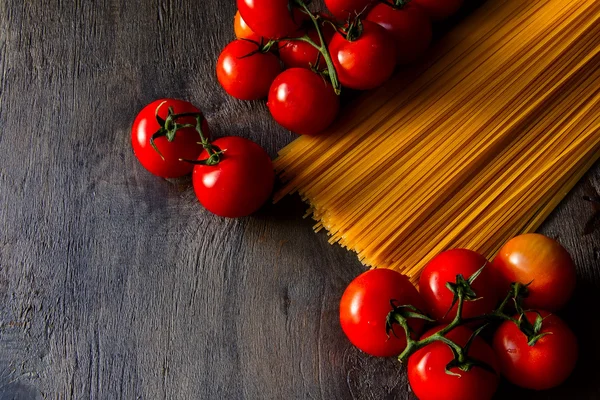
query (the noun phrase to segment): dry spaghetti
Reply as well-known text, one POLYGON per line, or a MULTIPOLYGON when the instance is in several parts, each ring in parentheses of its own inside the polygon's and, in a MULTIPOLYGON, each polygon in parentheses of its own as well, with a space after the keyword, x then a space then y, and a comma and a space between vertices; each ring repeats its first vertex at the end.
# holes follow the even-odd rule
POLYGON ((439 43, 423 69, 403 72, 379 90, 363 96, 347 110, 343 119, 326 134, 316 137, 300 137, 282 150, 274 165, 286 183, 275 199, 296 191, 310 204, 309 214, 317 220, 316 229, 326 228, 331 240, 357 252, 361 261, 368 266, 392 268, 407 274, 415 281, 426 262, 442 250, 454 247, 466 247, 492 256, 505 241, 518 233, 535 230, 564 196, 598 158, 600 151, 600 1, 539 0, 532 2, 509 0, 491 0, 439 43))

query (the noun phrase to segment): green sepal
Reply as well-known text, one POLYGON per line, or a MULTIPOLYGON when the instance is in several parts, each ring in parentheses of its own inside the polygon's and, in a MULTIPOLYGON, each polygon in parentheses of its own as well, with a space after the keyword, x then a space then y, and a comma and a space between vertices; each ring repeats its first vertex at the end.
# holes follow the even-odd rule
POLYGON ((242 40, 253 44, 257 46, 257 49, 252 51, 249 53, 242 56, 238 57, 238 59, 243 59, 254 55, 260 53, 267 53, 271 51, 272 47, 278 44, 280 40, 270 40, 265 44, 263 38, 258 42, 254 40, 246 38, 241 38, 237 40, 242 40))
POLYGON ((392 8, 399 10, 403 9, 411 0, 392 0, 392 8))
POLYGON ((221 160, 221 155, 223 155, 225 151, 214 145, 210 144, 211 149, 209 152, 210 156, 206 159, 200 160, 196 160, 178 159, 181 161, 195 165, 202 165, 213 166, 218 164, 221 160))
MULTIPOLYGON (((497 371, 491 366, 488 363, 469 357, 468 356, 464 362, 459 362, 455 357, 451 362, 447 364, 445 370, 446 374, 454 376, 462 376, 459 374, 451 371, 452 368, 457 368, 464 372, 468 372, 474 367, 478 367, 496 375, 497 371)), ((455 352, 455 350, 452 351, 455 352)))
POLYGON ((538 334, 541 330, 543 322, 543 318, 540 313, 537 313, 533 328, 535 333, 538 334))
POLYGON ((396 324, 400 325, 408 334, 412 333, 412 330, 408 324, 408 318, 421 319, 430 322, 434 322, 434 320, 423 313, 412 305, 403 305, 397 306, 394 299, 390 301, 392 309, 386 317, 386 333, 389 337, 391 332, 396 335, 393 329, 393 325, 396 324))
POLYGON ((155 111, 155 117, 157 122, 160 127, 151 137, 149 141, 151 146, 164 161, 164 157, 157 147, 155 141, 157 139, 161 137, 166 137, 169 142, 172 142, 175 138, 177 131, 181 129, 190 128, 194 128, 195 126, 191 124, 180 124, 176 121, 181 118, 194 116, 203 120, 204 116, 200 113, 189 113, 175 114, 172 107, 168 107, 168 114, 166 120, 159 116, 159 109, 167 102, 165 101, 158 105, 155 111))
POLYGON ((469 354, 468 353, 472 344, 474 340, 488 325, 488 323, 485 324, 481 326, 472 333, 467 342, 463 348, 465 354, 469 354))
POLYGON ((529 293, 528 287, 530 286, 533 280, 525 285, 519 282, 515 282, 511 283, 511 290, 515 308, 518 314, 523 314, 523 306, 524 299, 528 297, 529 293))
POLYGON ((534 322, 532 325, 526 317, 525 312, 520 315, 518 322, 518 326, 522 333, 526 335, 528 340, 528 345, 533 346, 543 337, 552 333, 550 332, 540 333, 543 325, 543 319, 544 319, 538 311, 532 311, 537 314, 534 322))
POLYGON ((480 275, 484 269, 486 267, 487 263, 485 264, 468 278, 468 282, 471 286, 473 283, 480 275))
POLYGON ((552 332, 547 332, 540 334, 532 337, 532 338, 528 340, 528 345, 531 346, 535 346, 535 345, 539 339, 540 340, 544 336, 552 334, 552 332))
POLYGON ((459 299, 459 292, 463 294, 463 299, 466 301, 475 301, 480 299, 472 288, 473 283, 485 268, 486 264, 485 264, 474 273, 466 280, 461 273, 456 276, 456 283, 447 282, 445 286, 449 290, 453 293, 453 299, 451 305, 444 316, 445 317, 450 313, 453 308, 457 303, 459 299))
POLYGON ((160 137, 166 136, 166 134, 162 128, 160 130, 153 134, 149 141, 152 148, 158 153, 160 157, 164 160, 164 157, 156 145, 155 140, 160 137))
POLYGON ((348 28, 346 29, 345 36, 347 41, 352 42, 358 40, 362 36, 364 28, 360 15, 358 15, 350 22, 349 20, 348 28))
POLYGON ((475 339, 488 325, 487 323, 474 330, 466 343, 461 349, 462 356, 456 348, 447 343, 446 343, 453 353, 453 360, 447 364, 445 369, 447 374, 452 375, 460 375, 449 370, 453 368, 457 368, 467 373, 472 367, 479 367, 495 374, 497 373, 490 365, 484 362, 468 356, 471 347, 475 339))

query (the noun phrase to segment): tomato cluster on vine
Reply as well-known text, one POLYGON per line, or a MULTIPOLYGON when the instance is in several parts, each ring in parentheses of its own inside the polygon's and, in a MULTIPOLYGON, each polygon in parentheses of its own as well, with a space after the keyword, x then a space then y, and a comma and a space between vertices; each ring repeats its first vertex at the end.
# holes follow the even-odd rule
MULTIPOLYGON (((238 10, 234 18, 234 31, 237 38, 225 47, 218 58, 216 69, 218 81, 228 94, 242 100, 267 99, 267 106, 274 119, 283 127, 298 134, 317 135, 333 123, 339 112, 342 87, 360 90, 374 89, 389 79, 397 66, 413 62, 427 50, 432 38, 432 22, 446 18, 458 10, 463 0, 390 0, 386 2, 371 0, 325 0, 329 13, 315 13, 307 7, 308 0, 237 0, 238 10)), ((139 112, 132 129, 132 144, 134 152, 142 165, 153 174, 165 178, 178 178, 193 172, 193 184, 197 197, 206 209, 220 216, 237 217, 248 215, 259 209, 270 196, 275 179, 270 158, 257 144, 242 138, 228 137, 211 141, 209 127, 201 111, 189 102, 168 98, 154 101, 139 112)))
POLYGON ((344 332, 353 345, 373 356, 396 356, 407 368, 409 382, 414 393, 421 400, 445 399, 468 400, 490 400, 498 388, 501 374, 513 384, 529 389, 540 390, 553 388, 566 380, 574 369, 578 355, 577 339, 567 324, 554 313, 567 303, 575 287, 576 268, 568 252, 556 241, 540 234, 523 234, 506 242, 491 263, 475 251, 464 249, 453 249, 440 253, 427 264, 421 274, 418 292, 406 276, 392 270, 376 269, 365 272, 352 281, 346 289, 340 303, 340 322, 344 332), (488 343, 479 335, 486 330, 492 340, 488 343))
POLYGON ((144 168, 155 175, 164 178, 179 178, 191 173, 194 191, 200 203, 210 212, 223 217, 235 218, 250 215, 259 209, 270 197, 274 186, 275 176, 271 158, 262 147, 250 140, 237 136, 223 137, 212 141, 208 124, 201 111, 189 102, 167 98, 154 101, 143 108, 138 114, 133 124, 131 137, 134 153, 144 168))
POLYGON ((369 90, 380 86, 392 76, 396 67, 412 63, 425 53, 432 40, 432 23, 448 17, 455 13, 462 4, 462 0, 389 0, 384 2, 372 0, 325 0, 328 12, 314 13, 303 0, 237 0, 238 10, 234 19, 234 31, 237 39, 227 45, 220 54, 216 67, 218 80, 228 94, 242 100, 254 100, 266 98, 269 110, 275 121, 285 128, 298 134, 315 135, 321 133, 335 121, 340 108, 339 96, 343 87, 356 90, 369 90))

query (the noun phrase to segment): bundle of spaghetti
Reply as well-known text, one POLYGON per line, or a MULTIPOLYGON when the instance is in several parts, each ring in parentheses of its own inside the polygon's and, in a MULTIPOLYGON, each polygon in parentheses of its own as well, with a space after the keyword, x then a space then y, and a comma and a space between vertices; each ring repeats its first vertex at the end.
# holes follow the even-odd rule
POLYGON ((396 269, 408 275, 415 281, 424 265, 441 250, 458 247, 469 248, 491 257, 507 239, 517 234, 535 230, 600 156, 600 2, 593 0, 570 2, 563 0, 490 0, 444 39, 421 68, 399 74, 383 88, 362 97, 345 112, 345 117, 325 134, 315 137, 300 137, 282 150, 274 165, 285 184, 275 199, 296 191, 310 204, 309 214, 317 221, 316 230, 324 228, 330 233, 330 241, 355 251, 364 265, 396 269))

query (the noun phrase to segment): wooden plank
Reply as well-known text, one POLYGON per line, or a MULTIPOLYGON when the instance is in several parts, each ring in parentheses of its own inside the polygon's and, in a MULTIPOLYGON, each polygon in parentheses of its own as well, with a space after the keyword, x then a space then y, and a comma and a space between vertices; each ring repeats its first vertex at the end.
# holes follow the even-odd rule
MULTIPOLYGON (((326 242, 326 236, 313 234, 310 221, 300 219, 305 207, 295 198, 265 209, 255 216, 238 220, 222 220, 201 209, 189 187, 157 179, 143 170, 130 150, 130 125, 140 107, 161 96, 187 99, 204 109, 215 136, 240 135, 257 141, 272 155, 295 136, 273 123, 263 102, 241 102, 227 96, 217 84, 213 68, 221 48, 233 37, 231 23, 235 9, 234 2, 170 0, 39 2, 8 0, 0 2, 0 323, 0 399, 200 399, 269 399, 292 398, 338 399, 409 399, 408 387, 403 367, 393 360, 378 360, 357 352, 344 338, 337 317, 337 304, 346 284, 363 269, 353 255, 326 242)), ((600 326, 600 316, 586 316, 586 305, 599 303, 600 230, 582 236, 583 227, 595 210, 581 196, 600 191, 600 168, 598 164, 543 227, 544 232, 561 240, 573 254, 579 267, 581 290, 566 313, 585 347, 577 373, 564 387, 532 397, 560 399, 567 393, 583 399, 598 396, 598 368, 590 368, 600 354, 591 328, 600 326)), ((524 392, 507 387, 501 395, 524 399, 524 392)))

